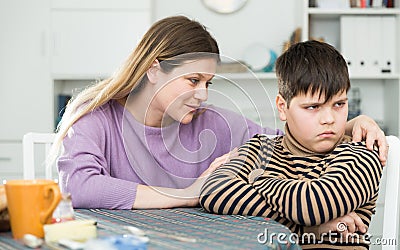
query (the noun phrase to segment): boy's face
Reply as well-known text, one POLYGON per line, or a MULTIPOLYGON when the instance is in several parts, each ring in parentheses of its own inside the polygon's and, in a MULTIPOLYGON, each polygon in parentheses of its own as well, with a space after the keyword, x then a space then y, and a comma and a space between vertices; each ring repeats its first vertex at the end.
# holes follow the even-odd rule
POLYGON ((287 122, 290 132, 299 143, 308 149, 318 153, 323 153, 331 151, 336 144, 338 142, 345 132, 345 126, 347 121, 348 111, 348 101, 346 92, 344 90, 343 92, 336 94, 332 99, 325 103, 325 97, 323 96, 319 97, 319 93, 312 95, 309 93, 306 95, 302 94, 296 96, 291 100, 289 108, 283 97, 279 95, 277 96, 276 103, 279 113, 280 119, 287 122))

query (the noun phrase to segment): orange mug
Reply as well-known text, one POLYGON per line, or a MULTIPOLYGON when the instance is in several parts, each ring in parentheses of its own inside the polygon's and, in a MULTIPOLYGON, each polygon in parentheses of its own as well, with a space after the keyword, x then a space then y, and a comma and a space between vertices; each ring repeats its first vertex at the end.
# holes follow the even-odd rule
POLYGON ((15 239, 21 239, 26 234, 31 234, 41 238, 44 237, 43 225, 51 223, 52 214, 61 199, 60 189, 56 182, 49 180, 8 180, 5 184, 6 194, 12 234, 15 239))

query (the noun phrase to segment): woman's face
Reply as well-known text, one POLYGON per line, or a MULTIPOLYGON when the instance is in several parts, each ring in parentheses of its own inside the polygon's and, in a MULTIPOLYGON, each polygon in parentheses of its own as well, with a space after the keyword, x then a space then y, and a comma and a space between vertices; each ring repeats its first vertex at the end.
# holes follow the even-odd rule
POLYGON ((184 124, 187 124, 191 122, 194 115, 200 106, 202 102, 206 101, 208 97, 208 86, 215 73, 217 64, 215 59, 209 58, 211 59, 202 59, 190 61, 187 61, 180 66, 175 68, 169 73, 164 73, 160 70, 157 71, 157 79, 154 96, 150 106, 152 113, 161 117, 160 126, 170 125, 174 120, 184 124))

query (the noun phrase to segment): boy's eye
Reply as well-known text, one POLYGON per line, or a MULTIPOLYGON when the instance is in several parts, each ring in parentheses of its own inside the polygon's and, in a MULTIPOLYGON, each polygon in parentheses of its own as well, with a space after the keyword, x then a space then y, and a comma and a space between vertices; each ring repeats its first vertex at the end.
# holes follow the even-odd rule
POLYGON ((347 103, 345 102, 338 102, 340 103, 336 103, 335 106, 337 107, 341 107, 345 105, 347 103))
POLYGON ((312 105, 314 106, 307 106, 306 109, 309 110, 313 110, 318 108, 318 106, 316 105, 312 105))

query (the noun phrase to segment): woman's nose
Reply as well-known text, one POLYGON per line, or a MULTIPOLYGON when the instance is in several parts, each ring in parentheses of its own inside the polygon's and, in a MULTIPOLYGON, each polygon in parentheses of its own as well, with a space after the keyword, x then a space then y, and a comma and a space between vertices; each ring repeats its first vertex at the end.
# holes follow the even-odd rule
POLYGON ((208 98, 208 89, 205 87, 202 86, 195 89, 194 98, 195 96, 195 98, 200 100, 202 101, 206 101, 208 98))

